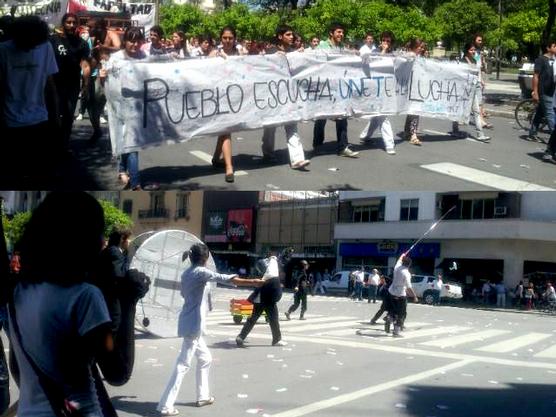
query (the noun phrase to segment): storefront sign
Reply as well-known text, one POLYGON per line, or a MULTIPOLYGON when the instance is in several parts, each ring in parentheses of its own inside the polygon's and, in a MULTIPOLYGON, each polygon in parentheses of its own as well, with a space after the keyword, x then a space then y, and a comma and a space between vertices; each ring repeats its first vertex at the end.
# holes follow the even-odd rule
POLYGON ((253 209, 236 209, 234 210, 229 210, 227 218, 227 237, 229 242, 235 242, 250 243, 252 239, 252 233, 253 209))

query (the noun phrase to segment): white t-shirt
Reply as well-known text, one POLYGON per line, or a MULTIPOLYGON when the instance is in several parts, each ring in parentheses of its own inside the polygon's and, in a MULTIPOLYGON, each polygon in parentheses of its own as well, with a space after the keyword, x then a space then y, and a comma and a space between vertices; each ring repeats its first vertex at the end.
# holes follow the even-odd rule
POLYGON ((442 288, 443 282, 441 278, 438 278, 433 281, 433 285, 434 289, 440 291, 442 288))
POLYGON ((406 288, 412 288, 411 281, 411 274, 406 266, 402 266, 402 260, 403 259, 399 258, 394 268, 393 277, 392 283, 389 288, 389 293, 394 296, 401 297, 406 297, 406 288))
POLYGON ((364 272, 362 271, 356 271, 355 274, 356 282, 360 283, 364 283, 364 272))
POLYGON ((546 291, 545 294, 548 301, 556 301, 556 294, 555 290, 553 286, 549 286, 546 291))
MULTIPOLYGON (((102 415, 90 370, 90 359, 84 350, 82 337, 102 324, 110 322, 108 310, 102 294, 98 288, 86 283, 65 287, 49 283, 18 285, 14 293, 14 300, 18 326, 24 348, 43 372, 60 384, 65 383, 67 399, 73 402, 79 403, 84 415, 102 415), (69 386, 69 380, 75 381, 69 386)), ((26 359, 14 336, 12 343, 20 367, 21 377, 18 413, 18 417, 53 417, 53 412, 33 369, 26 359)))
POLYGON ((379 285, 380 280, 380 276, 377 274, 372 274, 370 278, 370 285, 377 286, 379 285))
POLYGON ((359 50, 359 52, 361 56, 370 54, 374 52, 377 49, 375 45, 373 43, 370 47, 365 43, 359 50))
POLYGON ((0 43, 0 81, 3 85, 1 89, 5 92, 3 99, 4 105, 4 116, 8 127, 18 127, 31 126, 48 120, 48 113, 45 102, 44 94, 46 82, 48 77, 58 72, 54 51, 50 42, 46 42, 29 51, 18 50, 12 40, 0 43))

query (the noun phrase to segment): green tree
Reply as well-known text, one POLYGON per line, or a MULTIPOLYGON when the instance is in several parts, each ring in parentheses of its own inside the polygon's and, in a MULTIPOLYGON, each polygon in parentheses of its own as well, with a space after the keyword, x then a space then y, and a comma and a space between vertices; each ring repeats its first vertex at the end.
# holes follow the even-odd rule
POLYGON ((104 213, 105 221, 105 225, 104 234, 107 238, 113 229, 117 227, 121 227, 131 229, 133 226, 133 222, 129 216, 111 203, 111 202, 103 200, 99 200, 99 202, 102 207, 104 213))
MULTIPOLYGON (((100 200, 99 202, 103 209, 105 220, 105 225, 104 234, 107 238, 115 227, 122 227, 131 229, 133 227, 133 223, 130 217, 111 203, 111 202, 100 200)), ((31 217, 32 213, 31 211, 16 213, 11 219, 7 219, 4 215, 2 218, 5 236, 12 246, 12 247, 18 243, 22 236, 26 226, 31 217)), ((83 221, 87 221, 87 219, 83 219, 83 221)))
POLYGON ((175 31, 182 31, 190 35, 199 35, 207 31, 208 19, 206 13, 201 10, 198 6, 190 5, 191 4, 177 5, 172 4, 161 6, 160 11, 160 23, 166 34, 170 34, 175 31))
POLYGON ((31 211, 21 212, 16 214, 9 220, 3 216, 3 219, 5 219, 4 228, 7 240, 12 246, 15 246, 22 236, 26 226, 31 216, 31 211))
MULTIPOLYGON (((471 36, 475 33, 485 33, 496 28, 498 24, 498 19, 497 15, 491 7, 486 3, 473 0, 453 0, 439 6, 434 13, 433 18, 441 33, 442 39, 449 47, 461 47, 465 42, 470 40, 471 36)), ((492 46, 496 44, 490 39, 485 36, 485 43, 492 46)))

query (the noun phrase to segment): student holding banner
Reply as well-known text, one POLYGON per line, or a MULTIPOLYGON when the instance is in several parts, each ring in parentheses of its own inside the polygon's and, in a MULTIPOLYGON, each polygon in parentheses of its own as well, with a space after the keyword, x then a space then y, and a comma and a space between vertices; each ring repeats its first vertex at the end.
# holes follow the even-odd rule
MULTIPOLYGON (((297 123, 286 123, 284 126, 287 138, 287 144, 290 161, 290 165, 292 169, 299 169, 303 170, 311 161, 305 159, 301 140, 298 134, 297 123)), ((275 34, 276 38, 276 45, 268 49, 265 53, 270 54, 276 53, 283 54, 293 51, 294 34, 293 29, 287 25, 279 25, 276 30, 275 34)), ((276 127, 273 126, 264 128, 262 140, 262 145, 263 161, 272 162, 276 160, 274 154, 276 127)))
MULTIPOLYGON (((212 160, 213 167, 218 168, 224 167, 225 171, 225 181, 232 184, 235 180, 232 159, 232 150, 231 133, 227 133, 219 136, 214 152, 212 160)), ((211 50, 209 57, 221 57, 226 58, 232 55, 240 55, 236 47, 235 48, 236 33, 234 28, 226 26, 220 32, 221 47, 211 50)))
MULTIPOLYGON (((409 140, 409 143, 417 146, 421 146, 422 142, 417 136, 417 132, 419 124, 420 118, 418 115, 407 114, 405 123, 404 130, 405 138, 409 140)), ((407 52, 406 56, 416 59, 419 57, 422 57, 426 49, 426 45, 422 39, 418 38, 412 38, 406 45, 407 52)))
MULTIPOLYGON (((317 49, 329 50, 332 52, 344 52, 344 47, 343 42, 345 33, 345 29, 343 25, 339 23, 332 23, 329 29, 329 39, 321 41, 317 49)), ((337 149, 339 156, 354 158, 358 157, 359 153, 350 149, 347 134, 348 123, 347 118, 336 118, 337 149)), ((313 148, 315 153, 317 153, 319 148, 324 142, 324 138, 326 119, 320 119, 315 121, 313 135, 313 148)))
MULTIPOLYGON (((480 109, 481 89, 480 81, 478 77, 474 83, 472 95, 472 110, 474 118, 477 135, 476 139, 482 141, 489 141, 491 137, 484 135, 480 109)), ((476 47, 473 42, 467 42, 464 47, 464 53, 463 62, 469 65, 476 73, 477 69, 475 58, 476 47)))
MULTIPOLYGON (((384 146, 388 155, 396 155, 393 131, 390 120, 387 116, 381 115, 377 116, 372 116, 366 126, 362 131, 360 135, 361 142, 371 142, 374 131, 380 127, 381 134, 384 146)), ((391 31, 383 31, 380 36, 380 43, 379 47, 374 49, 371 53, 376 55, 377 54, 383 55, 391 53, 393 49, 392 45, 394 37, 391 31)), ((362 57, 368 54, 360 52, 362 57)))
MULTIPOLYGON (((124 49, 111 55, 108 65, 109 69, 103 68, 99 71, 99 78, 106 79, 109 83, 109 70, 117 61, 121 60, 142 59, 146 57, 145 53, 141 48, 145 41, 143 33, 138 27, 129 27, 126 31, 123 38, 124 44, 124 49)), ((137 151, 120 154, 119 170, 118 179, 123 186, 127 189, 140 190, 141 186, 139 170, 139 157, 137 151)), ((123 140, 117 137, 112 139, 114 141, 123 140)))

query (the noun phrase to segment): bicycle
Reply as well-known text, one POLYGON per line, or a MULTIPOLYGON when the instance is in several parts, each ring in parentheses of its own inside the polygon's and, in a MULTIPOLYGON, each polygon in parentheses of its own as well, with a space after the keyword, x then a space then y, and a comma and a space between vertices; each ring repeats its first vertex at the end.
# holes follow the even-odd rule
MULTIPOLYGON (((537 108, 537 104, 533 101, 534 100, 530 98, 521 100, 516 106, 514 113, 515 118, 516 122, 520 128, 524 130, 529 131, 529 130, 537 108)), ((547 121, 545 116, 543 116, 539 125, 538 131, 544 131, 547 126, 547 121)))

